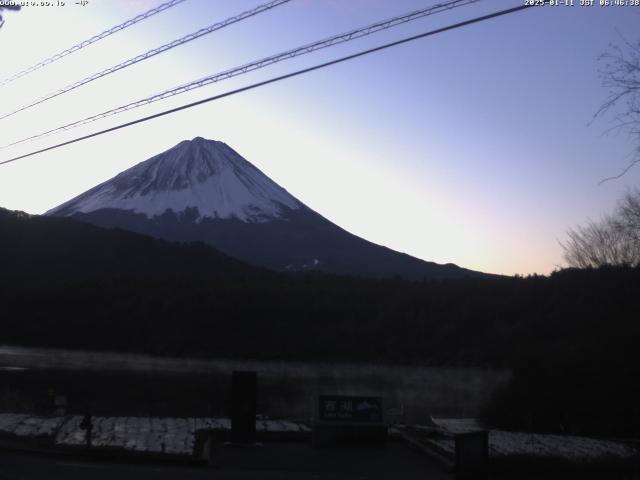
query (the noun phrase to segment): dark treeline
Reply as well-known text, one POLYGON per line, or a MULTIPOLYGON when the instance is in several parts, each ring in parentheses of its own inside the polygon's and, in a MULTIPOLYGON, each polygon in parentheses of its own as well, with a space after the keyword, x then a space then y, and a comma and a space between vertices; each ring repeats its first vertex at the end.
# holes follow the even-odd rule
POLYGON ((118 230, 104 230, 67 219, 33 217, 0 210, 0 316, 2 324, 0 343, 193 356, 362 361, 427 364, 489 365, 515 368, 513 384, 496 398, 494 408, 487 411, 493 421, 522 428, 615 431, 622 434, 638 428, 640 396, 632 376, 638 372, 640 269, 610 268, 559 271, 548 277, 474 279, 410 282, 399 279, 376 280, 319 274, 287 275, 250 267, 200 244, 177 245, 118 230), (592 426, 586 421, 603 409, 610 418, 592 426))

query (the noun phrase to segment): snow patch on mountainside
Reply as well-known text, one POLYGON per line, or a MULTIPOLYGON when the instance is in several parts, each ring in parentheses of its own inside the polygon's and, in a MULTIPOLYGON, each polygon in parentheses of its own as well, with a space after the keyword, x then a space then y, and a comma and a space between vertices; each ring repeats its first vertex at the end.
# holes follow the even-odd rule
POLYGON ((197 208, 200 218, 235 218, 247 222, 265 222, 271 217, 279 217, 283 208, 298 209, 302 207, 301 203, 224 143, 198 137, 190 141, 184 141, 169 150, 139 164, 48 212, 50 214, 69 216, 78 213, 88 213, 102 209, 120 209, 143 214, 150 218, 161 215, 169 210, 179 214, 189 208, 197 208))

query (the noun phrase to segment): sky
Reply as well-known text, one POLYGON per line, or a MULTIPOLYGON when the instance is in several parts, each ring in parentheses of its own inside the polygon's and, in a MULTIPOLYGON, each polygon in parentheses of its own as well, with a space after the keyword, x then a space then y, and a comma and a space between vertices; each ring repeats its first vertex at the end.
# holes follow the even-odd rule
MULTIPOLYGON (((500 274, 546 274, 563 266, 561 243, 568 228, 596 219, 613 209, 620 196, 640 183, 640 167, 620 179, 599 185, 600 180, 620 172, 628 163, 633 145, 625 135, 607 134, 612 117, 592 118, 608 94, 598 75, 599 57, 612 45, 639 38, 640 7, 585 7, 576 0, 574 6, 539 7, 450 31, 5 165, 0 166, 0 207, 40 214, 181 141, 199 136, 224 141, 310 208, 358 236, 426 260, 500 274)), ((205 76, 361 26, 437 3, 433 0, 294 0, 280 7, 228 27, 0 121, 0 146, 205 76)), ((117 63, 265 2, 258 0, 188 0, 1 88, 0 113, 5 114, 39 97, 117 63)), ((54 0, 51 6, 27 6, 19 12, 6 12, 0 35, 0 75, 1 79, 164 2, 160 0, 89 0, 85 5, 54 0)), ((53 136, 0 151, 0 161, 91 132, 401 38, 520 4, 512 0, 481 0, 476 3, 425 18, 371 36, 297 58, 53 136)))

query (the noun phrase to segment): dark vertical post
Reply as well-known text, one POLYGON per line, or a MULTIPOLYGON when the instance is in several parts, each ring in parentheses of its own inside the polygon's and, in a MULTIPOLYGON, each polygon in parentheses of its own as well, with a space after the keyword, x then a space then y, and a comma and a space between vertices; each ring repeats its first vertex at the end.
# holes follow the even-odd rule
POLYGON ((479 431, 455 435, 456 478, 461 479, 484 479, 488 478, 489 464, 489 444, 487 431, 479 431))
POLYGON ((231 430, 232 441, 236 442, 247 443, 255 442, 256 438, 256 427, 255 429, 256 414, 257 373, 254 371, 234 371, 232 374, 232 407, 231 430))
POLYGON ((89 448, 92 446, 92 431, 93 427, 92 422, 92 416, 88 410, 80 424, 81 429, 85 430, 86 447, 89 448))

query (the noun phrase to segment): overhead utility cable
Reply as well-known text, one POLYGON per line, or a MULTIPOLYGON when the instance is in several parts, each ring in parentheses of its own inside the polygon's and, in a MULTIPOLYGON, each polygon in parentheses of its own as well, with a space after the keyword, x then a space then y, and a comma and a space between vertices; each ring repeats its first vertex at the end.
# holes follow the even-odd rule
POLYGON ((480 1, 481 0, 450 0, 450 1, 419 10, 331 37, 246 64, 235 68, 211 75, 151 96, 85 118, 11 143, 0 147, 1 149, 61 132, 152 103, 224 80, 266 67, 275 63, 359 38, 409 22, 430 15, 480 1))
POLYGON ((162 53, 233 24, 262 13, 285 3, 287 3, 292 0, 274 0, 267 3, 229 18, 223 21, 216 23, 168 43, 131 58, 121 63, 91 75, 48 94, 11 112, 0 116, 0 120, 5 119, 60 95, 64 94, 91 82, 148 59, 162 53))
POLYGON ((109 29, 104 31, 65 50, 43 60, 26 69, 19 72, 1 81, 0 86, 3 86, 58 60, 109 36, 133 25, 154 15, 186 1, 187 0, 171 0, 160 5, 109 29))
POLYGON ((530 8, 534 5, 523 5, 500 11, 430 31, 373 48, 310 67, 299 70, 233 90, 194 102, 151 115, 79 137, 48 147, 2 161, 0 161, 0 165, 11 163, 22 159, 108 133, 180 111, 227 97, 290 78, 354 59, 369 54, 399 45, 437 34, 512 13, 530 8))

